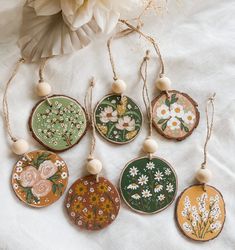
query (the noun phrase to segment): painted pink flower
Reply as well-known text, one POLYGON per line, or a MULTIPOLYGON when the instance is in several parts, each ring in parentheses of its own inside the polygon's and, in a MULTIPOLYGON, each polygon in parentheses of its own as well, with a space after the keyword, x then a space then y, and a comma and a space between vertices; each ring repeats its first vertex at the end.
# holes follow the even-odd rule
POLYGON ((42 179, 47 179, 54 175, 58 170, 58 167, 52 162, 53 161, 47 160, 40 164, 38 171, 39 170, 40 175, 42 179))
POLYGON ((52 182, 48 180, 42 180, 38 181, 32 188, 32 191, 33 195, 39 198, 47 195, 51 192, 52 188, 52 182))
POLYGON ((31 166, 29 166, 25 168, 23 172, 21 172, 20 177, 21 185, 24 187, 32 187, 36 182, 40 180, 40 175, 37 169, 31 166))

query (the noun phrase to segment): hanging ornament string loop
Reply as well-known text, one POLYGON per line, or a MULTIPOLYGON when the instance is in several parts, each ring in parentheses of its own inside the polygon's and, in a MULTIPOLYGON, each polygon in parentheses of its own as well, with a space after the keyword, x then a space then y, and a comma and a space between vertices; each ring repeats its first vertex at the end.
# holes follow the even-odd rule
POLYGON ((17 61, 17 62, 11 76, 10 77, 5 86, 5 89, 3 95, 3 116, 6 126, 7 133, 12 142, 13 142, 11 147, 13 152, 18 155, 24 155, 30 162, 31 158, 27 155, 26 151, 27 152, 29 147, 28 142, 23 139, 19 139, 13 134, 10 123, 9 107, 8 100, 8 91, 11 84, 16 75, 19 70, 21 64, 25 62, 26 61, 22 58, 17 61))
POLYGON ((95 127, 93 113, 93 89, 95 85, 95 81, 94 76, 91 81, 84 99, 85 106, 87 113, 88 118, 91 128, 92 136, 90 149, 89 154, 87 160, 87 170, 90 174, 95 175, 96 175, 96 181, 99 182, 99 173, 100 173, 102 169, 102 165, 101 161, 95 158, 94 159, 94 155, 96 144, 95 127))
POLYGON ((142 96, 146 110, 147 115, 149 124, 149 132, 148 136, 145 140, 143 144, 143 148, 144 152, 148 153, 150 161, 152 159, 153 153, 155 153, 158 147, 158 145, 156 141, 152 139, 152 132, 153 116, 152 107, 150 99, 149 94, 147 83, 148 71, 148 62, 150 59, 150 51, 148 50, 147 49, 146 53, 145 57, 144 57, 140 67, 140 75, 143 82, 142 96))

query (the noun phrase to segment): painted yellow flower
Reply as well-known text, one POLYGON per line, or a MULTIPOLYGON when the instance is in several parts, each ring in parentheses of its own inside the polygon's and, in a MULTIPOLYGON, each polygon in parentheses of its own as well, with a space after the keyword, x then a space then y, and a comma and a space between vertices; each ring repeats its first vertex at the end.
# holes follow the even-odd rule
POLYGON ((101 224, 102 224, 107 220, 107 216, 103 215, 98 215, 97 218, 97 222, 101 224))
POLYGON ((97 205, 99 202, 99 195, 95 194, 92 194, 89 199, 92 205, 97 205))
POLYGON ((77 185, 76 184, 75 191, 77 195, 83 195, 87 192, 87 188, 84 184, 80 183, 77 185))
POLYGON ((108 186, 106 184, 102 183, 101 182, 98 186, 98 190, 100 193, 104 193, 107 192, 108 188, 108 186))
POLYGON ((97 124, 99 130, 102 134, 106 135, 108 131, 108 130, 107 126, 102 126, 104 125, 97 124))
POLYGON ((84 205, 80 202, 82 201, 77 201, 79 200, 75 201, 73 205, 72 206, 72 210, 77 213, 81 212, 84 207, 84 205))
POLYGON ((112 211, 113 207, 113 205, 111 201, 110 200, 106 200, 102 205, 103 206, 101 206, 104 211, 108 213, 112 211))
POLYGON ((95 215, 92 211, 88 211, 88 212, 84 214, 84 221, 88 223, 92 222, 94 220, 95 216, 95 215))
POLYGON ((121 101, 120 105, 117 105, 117 111, 119 116, 122 116, 126 111, 127 104, 128 102, 127 97, 124 96, 121 101))
POLYGON ((125 137, 127 137, 125 138, 129 140, 136 136, 137 132, 137 130, 133 130, 135 131, 128 132, 125 137))

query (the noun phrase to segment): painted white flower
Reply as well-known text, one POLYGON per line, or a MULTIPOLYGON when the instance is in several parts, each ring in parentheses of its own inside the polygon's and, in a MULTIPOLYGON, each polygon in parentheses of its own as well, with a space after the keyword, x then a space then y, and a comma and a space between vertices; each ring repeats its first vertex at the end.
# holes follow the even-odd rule
POLYGON ((22 166, 23 162, 22 161, 18 161, 16 165, 18 167, 22 166))
POLYGON ((17 167, 16 170, 17 173, 21 173, 23 170, 23 168, 21 167, 17 167))
POLYGON ((18 184, 14 183, 13 187, 14 187, 15 190, 18 189, 18 184))
POLYGON ((155 175, 154 173, 154 180, 155 178, 158 182, 159 181, 163 179, 163 175, 161 171, 157 170, 159 171, 156 171, 155 175))
POLYGON ((190 111, 186 113, 185 113, 183 117, 183 121, 187 124, 193 124, 195 119, 195 115, 190 111))
POLYGON ((128 185, 127 189, 131 189, 134 190, 138 189, 139 185, 135 183, 131 183, 133 184, 128 185))
POLYGON ((171 112, 170 112, 172 117, 176 117, 181 118, 184 116, 184 109, 182 105, 175 103, 171 105, 171 112))
POLYGON ((143 190, 142 192, 142 196, 145 198, 151 197, 152 195, 150 191, 148 190, 143 190))
POLYGON ((149 162, 148 164, 147 162, 146 168, 150 170, 154 169, 155 168, 155 164, 153 162, 149 162))
POLYGON ((212 231, 216 231, 220 229, 222 226, 221 222, 220 221, 216 221, 216 222, 211 224, 210 227, 210 228, 212 231))
POLYGON ((171 170, 168 168, 167 168, 164 173, 165 173, 165 175, 169 176, 171 174, 171 170))
POLYGON ((185 223, 184 221, 183 226, 184 231, 188 232, 192 232, 192 228, 186 221, 185 223))
POLYGON ((68 173, 64 172, 61 174, 61 177, 62 179, 66 179, 68 175, 66 174, 68 173))
POLYGON ((78 222, 79 227, 80 226, 84 223, 80 220, 78 222))
POLYGON ((107 123, 111 121, 112 122, 116 122, 118 119, 117 115, 117 111, 116 110, 114 111, 112 107, 108 106, 109 107, 105 107, 103 111, 100 114, 100 119, 103 123, 107 123))
POLYGON ((163 185, 158 184, 158 185, 155 186, 154 190, 155 194, 157 191, 157 193, 161 191, 163 189, 163 185))
POLYGON ((15 173, 13 175, 13 179, 17 179, 18 180, 19 179, 19 175, 15 173))
POLYGON ((94 192, 94 188, 90 188, 89 190, 92 194, 94 192))
POLYGON ((134 167, 130 168, 129 172, 132 177, 133 177, 137 175, 139 170, 135 167, 133 166, 134 167))
POLYGON ((158 197, 159 202, 160 201, 163 201, 165 199, 165 195, 164 194, 160 194, 158 197))
POLYGON ((137 194, 132 195, 131 197, 136 200, 138 200, 142 197, 140 195, 136 193, 137 194))
POLYGON ((147 176, 142 174, 138 179, 138 183, 142 186, 142 185, 147 184, 148 180, 148 177, 147 176))
POLYGON ((102 209, 101 211, 100 209, 98 212, 99 215, 102 215, 103 213, 102 209))
POLYGON ((163 104, 158 108, 157 109, 157 117, 161 118, 162 119, 168 119, 170 117, 170 113, 169 108, 167 105, 163 104))
POLYGON ((180 122, 177 118, 173 117, 167 122, 167 126, 172 130, 180 129, 180 122))
POLYGON ((119 118, 118 121, 117 125, 116 123, 116 128, 120 130, 124 130, 124 129, 128 131, 132 131, 135 130, 135 120, 128 116, 124 116, 123 118, 119 118))
POLYGON ((168 192, 169 193, 173 192, 174 190, 174 188, 172 184, 170 182, 166 187, 166 189, 168 192))

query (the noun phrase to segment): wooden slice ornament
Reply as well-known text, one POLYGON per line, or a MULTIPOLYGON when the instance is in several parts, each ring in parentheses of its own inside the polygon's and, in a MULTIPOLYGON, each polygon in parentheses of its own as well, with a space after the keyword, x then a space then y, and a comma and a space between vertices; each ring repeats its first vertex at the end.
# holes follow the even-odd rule
POLYGON ((207 184, 212 176, 211 171, 207 167, 207 146, 211 136, 213 127, 214 111, 214 95, 208 101, 206 108, 207 124, 207 135, 204 147, 204 161, 201 167, 196 174, 196 178, 200 183, 191 186, 185 189, 179 197, 176 204, 175 214, 176 218, 177 224, 181 232, 187 237, 193 240, 202 242, 211 240, 216 238, 222 231, 225 220, 226 215, 225 204, 222 194, 214 187, 207 184), (209 119, 209 105, 213 106, 212 107, 212 117, 213 118, 209 119))
POLYGON ((14 166, 12 174, 12 186, 15 193, 20 200, 30 206, 35 207, 42 207, 49 206, 60 198, 63 194, 67 186, 68 180, 68 169, 66 163, 59 156, 54 153, 48 151, 38 150, 28 153, 27 152, 27 156, 23 156, 17 162, 14 166))
POLYGON ((92 93, 94 85, 94 78, 91 82, 85 98, 85 104, 88 116, 89 121, 91 125, 92 133, 92 140, 89 154, 86 167, 87 171, 90 175, 85 176, 76 180, 69 189, 65 201, 65 206, 68 216, 72 222, 81 229, 93 231, 100 230, 106 227, 112 223, 116 218, 119 212, 120 206, 120 199, 119 194, 117 190, 114 186, 109 180, 105 178, 100 176, 102 169, 102 164, 99 160, 94 158, 94 154, 96 142, 95 134, 94 115, 92 111, 92 93))
POLYGON ((194 185, 184 190, 178 199, 176 207, 176 213, 177 223, 183 234, 189 238, 198 241, 206 241, 211 240, 217 237, 220 233, 222 231, 225 220, 225 204, 221 193, 215 188, 211 186, 206 185, 205 191, 203 183, 198 185, 194 185))
POLYGON ((141 110, 134 100, 127 96, 123 94, 126 89, 126 83, 122 80, 117 77, 117 75, 111 50, 111 44, 112 38, 108 41, 107 45, 109 53, 109 56, 113 72, 113 77, 114 81, 112 85, 112 90, 113 94, 110 94, 101 99, 95 108, 94 115, 95 126, 99 134, 106 140, 113 143, 118 144, 125 144, 130 142, 134 140, 137 136, 141 130, 143 119, 141 110))
POLYGON ((142 114, 140 109, 137 105, 132 99, 128 97, 115 94, 111 94, 104 97, 97 105, 94 112, 95 118, 95 122, 97 130, 102 137, 111 142, 118 144, 123 144, 128 143, 135 139, 141 129, 142 125, 142 114))
POLYGON ((119 184, 122 198, 129 207, 136 212, 144 214, 152 214, 157 213, 167 208, 174 201, 177 191, 177 177, 175 172, 171 165, 165 160, 153 155, 157 149, 157 143, 152 138, 152 128, 153 114, 147 86, 147 69, 149 57, 149 51, 147 51, 140 68, 141 77, 144 83, 142 96, 143 98, 149 123, 149 135, 145 140, 143 144, 143 150, 147 155, 147 156, 134 159, 127 163, 121 174, 119 184))
POLYGON ((63 194, 67 186, 69 173, 67 166, 63 159, 56 154, 52 152, 41 150, 39 150, 28 152, 29 144, 23 139, 17 138, 13 135, 10 122, 8 100, 7 96, 9 87, 19 68, 19 67, 24 61, 23 59, 19 60, 13 73, 6 85, 3 98, 3 115, 6 125, 7 132, 12 142, 12 151, 16 154, 20 156, 20 158, 16 163, 13 168, 11 180, 11 184, 14 191, 19 200, 30 206, 39 208, 49 206, 59 199, 63 194))
POLYGON ((120 188, 122 196, 127 205, 136 212, 148 214, 158 213, 168 207, 174 200, 176 195, 177 189, 177 178, 176 174, 174 170, 169 163, 162 159, 157 157, 152 157, 150 160, 149 157, 141 157, 133 160, 126 165, 121 175, 120 180, 120 188))
POLYGON ((48 83, 44 81, 43 76, 43 72, 46 62, 44 59, 40 66, 39 73, 40 78, 39 82, 36 87, 37 92, 38 96, 43 97, 43 99, 37 103, 33 109, 29 119, 29 127, 33 137, 41 144, 48 149, 57 152, 62 152, 71 148, 77 144, 85 134, 87 129, 87 117, 84 109, 79 102, 72 98, 64 95, 50 95, 51 91, 51 87, 48 83))
POLYGON ((41 100, 33 109, 29 122, 30 131, 31 131, 34 138, 48 149, 59 152, 60 151, 64 151, 74 146, 79 142, 86 132, 87 128, 87 120, 85 111, 81 105, 74 99, 70 97, 62 95, 54 95, 52 96, 46 98, 48 99, 41 100))
POLYGON ((120 200, 119 195, 117 189, 113 185, 113 184, 103 177, 99 177, 99 181, 97 181, 96 176, 90 175, 79 179, 71 186, 66 197, 65 204, 67 211, 69 217, 74 224, 82 229, 91 230, 99 230, 104 228, 111 224, 116 218, 118 214, 120 207, 120 200))
POLYGON ((179 92, 175 90, 171 90, 167 93, 163 92, 157 97, 152 101, 153 111, 153 123, 156 129, 160 134, 168 139, 182 140, 189 136, 198 125, 200 117, 200 114, 197 107, 197 103, 190 97, 187 94, 179 92))

